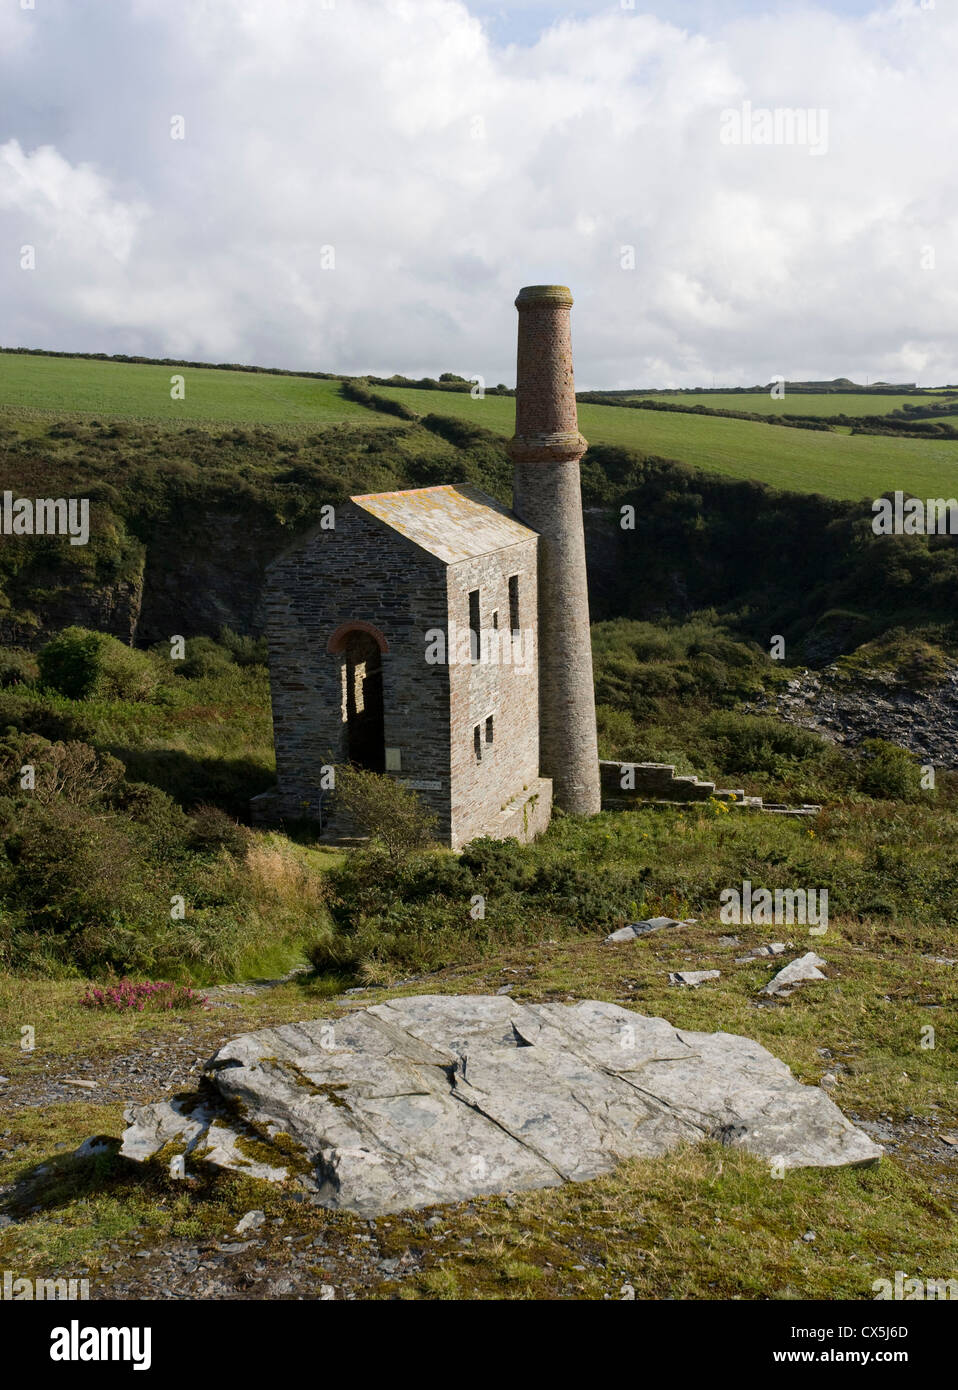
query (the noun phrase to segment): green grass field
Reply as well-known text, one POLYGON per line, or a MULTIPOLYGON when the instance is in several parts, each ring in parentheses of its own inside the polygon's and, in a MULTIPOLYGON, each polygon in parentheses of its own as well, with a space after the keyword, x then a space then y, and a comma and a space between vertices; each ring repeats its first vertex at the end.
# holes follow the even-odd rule
MULTIPOLYGON (((0 415, 46 421, 67 416, 176 424, 260 424, 297 432, 339 423, 397 427, 399 420, 342 398, 337 381, 209 369, 115 363, 0 353, 0 415), (185 399, 172 400, 170 379, 175 373, 185 377, 185 399)), ((673 459, 730 477, 752 478, 786 490, 813 492, 844 499, 857 499, 900 488, 925 496, 955 495, 958 490, 958 442, 816 433, 718 417, 581 404, 580 425, 588 440, 673 459)), ((507 437, 513 432, 514 400, 490 395, 478 402, 468 394, 381 386, 376 393, 397 398, 421 414, 434 413, 457 416, 507 437)), ((797 395, 777 403, 765 396, 691 394, 673 399, 746 409, 799 408, 826 414, 828 409, 859 413, 890 410, 908 397, 797 395)))
MULTIPOLYGON (((681 460, 691 466, 733 477, 752 478, 782 489, 817 493, 843 499, 873 498, 887 490, 906 489, 920 496, 955 495, 958 490, 958 441, 926 441, 901 438, 815 432, 724 418, 583 404, 579 408, 579 427, 590 442, 622 446, 644 453, 681 460)), ((508 437, 513 432, 515 403, 512 398, 491 396, 476 401, 468 393, 439 393, 410 388, 377 387, 375 393, 396 398, 423 415, 432 411, 461 418, 508 437)))
POLYGON ((33 411, 49 416, 76 415, 143 421, 321 426, 360 419, 365 425, 390 422, 388 418, 340 397, 338 381, 221 370, 106 362, 0 353, 0 411, 33 411), (177 373, 185 378, 185 399, 171 399, 171 377, 177 373))
POLYGON ((925 405, 950 401, 952 396, 958 402, 958 393, 929 392, 925 394, 880 395, 875 393, 848 394, 824 393, 819 394, 790 392, 782 399, 773 399, 767 391, 759 393, 659 392, 648 391, 635 393, 623 399, 634 401, 650 400, 688 406, 700 405, 712 409, 729 409, 760 414, 799 414, 826 418, 833 415, 842 414, 855 417, 889 413, 906 405, 925 405))

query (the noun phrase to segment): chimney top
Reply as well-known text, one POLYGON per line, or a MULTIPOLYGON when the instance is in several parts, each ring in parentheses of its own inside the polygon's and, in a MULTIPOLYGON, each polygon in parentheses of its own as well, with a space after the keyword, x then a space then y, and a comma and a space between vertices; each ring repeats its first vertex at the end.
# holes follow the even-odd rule
POLYGON ((570 311, 573 301, 569 288, 559 285, 538 285, 521 288, 515 301, 518 312, 518 336, 515 434, 506 449, 516 464, 560 463, 579 459, 588 446, 578 430, 571 346, 570 311))
POLYGON ((573 303, 573 298, 568 287, 560 285, 535 285, 521 288, 515 301, 517 308, 535 301, 547 301, 571 307, 573 303))

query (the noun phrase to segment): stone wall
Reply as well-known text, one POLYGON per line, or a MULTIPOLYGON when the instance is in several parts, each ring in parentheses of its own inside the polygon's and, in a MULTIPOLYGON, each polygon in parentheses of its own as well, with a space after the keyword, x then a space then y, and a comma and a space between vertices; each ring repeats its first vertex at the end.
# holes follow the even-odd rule
POLYGON ((452 846, 457 848, 478 836, 490 834, 503 808, 526 793, 548 802, 546 825, 551 807, 551 784, 539 785, 539 703, 537 625, 537 541, 533 539, 451 566, 448 572, 448 631, 461 632, 469 626, 469 592, 479 590, 480 638, 487 647, 480 662, 455 663, 450 669, 450 713, 452 800, 452 846), (509 577, 518 577, 519 637, 511 637, 509 577), (493 741, 487 742, 486 720, 493 719, 493 741), (474 734, 478 727, 481 757, 476 760, 474 734))
POLYGON ((447 612, 445 565, 409 541, 372 520, 363 510, 349 502, 337 509, 335 530, 316 528, 277 559, 269 569, 265 594, 278 792, 263 804, 275 817, 315 817, 330 795, 321 793, 322 767, 345 760, 342 657, 326 649, 331 637, 342 624, 359 620, 380 631, 388 648, 382 655, 385 746, 401 750, 397 778, 414 787, 424 803, 437 814, 440 837, 450 836, 449 667, 425 662, 425 632, 445 627, 447 612))

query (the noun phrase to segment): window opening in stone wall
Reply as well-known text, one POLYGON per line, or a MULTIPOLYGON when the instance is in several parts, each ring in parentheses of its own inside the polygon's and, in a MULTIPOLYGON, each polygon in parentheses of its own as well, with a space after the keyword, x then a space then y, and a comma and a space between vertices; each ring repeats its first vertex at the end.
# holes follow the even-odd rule
POLYGON ((470 645, 470 657, 473 662, 478 661, 480 656, 480 591, 477 589, 468 593, 469 611, 470 645))
POLYGON ((492 744, 494 740, 494 719, 492 714, 485 719, 485 740, 487 744, 492 744))
POLYGON ((520 628, 519 605, 519 575, 514 575, 508 578, 508 585, 510 616, 510 627, 513 634, 518 634, 520 628))
POLYGON ((477 725, 474 729, 474 749, 476 761, 481 761, 482 753, 481 730, 481 726, 477 725))

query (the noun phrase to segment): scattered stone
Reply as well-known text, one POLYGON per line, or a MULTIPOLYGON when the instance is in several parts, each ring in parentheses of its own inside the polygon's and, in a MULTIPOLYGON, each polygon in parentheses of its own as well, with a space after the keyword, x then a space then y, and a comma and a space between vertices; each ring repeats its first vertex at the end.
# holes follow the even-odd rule
POLYGON ((719 938, 719 946, 727 948, 735 947, 740 945, 740 939, 736 936, 723 935, 723 936, 719 938))
POLYGON ((0 1085, 8 1083, 8 1078, 6 1076, 0 1075, 0 1085))
POLYGON ((838 1078, 833 1072, 828 1072, 823 1075, 819 1084, 825 1089, 829 1089, 838 1084, 838 1078))
POLYGON ((759 992, 765 995, 779 995, 790 986, 811 980, 822 980, 826 979, 819 968, 827 963, 813 952, 808 952, 781 969, 759 992))
POLYGON ((677 920, 667 917, 661 916, 650 919, 645 919, 636 923, 627 924, 604 939, 603 944, 612 944, 628 942, 658 930, 694 924, 696 919, 677 920))
POLYGON ((671 972, 669 976, 669 984, 691 987, 698 987, 708 980, 720 978, 720 970, 707 970, 705 971, 693 971, 671 972))
POLYGON ((226 1243, 215 1242, 215 1248, 219 1251, 226 1254, 239 1254, 253 1247, 257 1243, 254 1241, 226 1243))
POLYGON ((802 1240, 807 1243, 811 1243, 815 1241, 817 1237, 816 1232, 809 1230, 802 1235, 802 1240))
POLYGON ((735 963, 750 963, 755 959, 783 954, 793 943, 774 942, 759 946, 752 949, 744 956, 737 959, 735 963))
POLYGON ((117 1145, 114 1139, 102 1136, 94 1136, 87 1139, 74 1151, 72 1156, 76 1158, 93 1157, 113 1151, 117 1145))
POLYGON ((958 959, 944 958, 925 954, 922 958, 931 962, 947 966, 953 966, 958 965, 958 959))
POLYGON ((634 1286, 629 1283, 625 1283, 620 1290, 620 1297, 621 1301, 635 1301, 636 1296, 634 1286))
POLYGON ((736 1035, 690 1032, 605 1002, 526 1005, 507 997, 431 995, 396 999, 337 1018, 333 1048, 324 1018, 244 1034, 223 1046, 206 1067, 207 1093, 128 1109, 121 1153, 142 1162, 170 1145, 187 1157, 198 1149, 208 1164, 273 1181, 294 1180, 319 1205, 369 1217, 483 1195, 548 1187, 611 1173, 621 1158, 660 1156, 680 1144, 714 1138, 790 1167, 871 1164, 883 1151, 847 1120, 821 1089, 798 1083, 786 1066, 754 1041, 736 1035), (247 1133, 258 1140, 251 1152, 244 1141, 247 1133))
POLYGON ((75 1078, 61 1078, 61 1084, 78 1087, 90 1090, 97 1088, 98 1082, 90 1080, 75 1078))
POLYGON ((246 1212, 234 1228, 234 1233, 238 1235, 243 1235, 250 1231, 256 1230, 265 1225, 266 1219, 265 1213, 261 1210, 256 1209, 246 1212))
POLYGON ((499 996, 506 996, 512 993, 515 985, 509 984, 501 987, 496 990, 496 994, 499 996))

